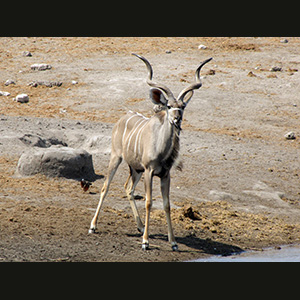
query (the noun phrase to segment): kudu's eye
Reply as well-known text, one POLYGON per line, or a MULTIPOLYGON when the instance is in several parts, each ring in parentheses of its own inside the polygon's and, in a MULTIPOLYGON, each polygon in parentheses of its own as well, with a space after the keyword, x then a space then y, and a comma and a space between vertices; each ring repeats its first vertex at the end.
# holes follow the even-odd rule
POLYGON ((171 109, 171 106, 169 105, 166 106, 168 107, 166 108, 171 109))

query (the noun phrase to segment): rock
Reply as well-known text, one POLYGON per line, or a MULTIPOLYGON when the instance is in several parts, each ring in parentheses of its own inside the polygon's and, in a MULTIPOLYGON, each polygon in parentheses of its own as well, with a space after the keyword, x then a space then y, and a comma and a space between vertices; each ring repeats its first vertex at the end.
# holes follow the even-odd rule
POLYGON ((21 54, 25 57, 32 57, 32 55, 30 51, 23 51, 23 54, 21 54))
POLYGON ((165 54, 166 53, 167 54, 171 54, 173 52, 170 50, 166 50, 165 54))
POLYGON ((203 50, 207 49, 207 46, 206 46, 202 44, 201 43, 198 47, 199 50, 203 50))
POLYGON ((223 192, 215 190, 211 190, 209 193, 210 199, 214 200, 215 201, 227 201, 234 200, 238 199, 238 196, 225 192, 223 192))
POLYGON ((26 94, 20 94, 16 96, 17 97, 13 99, 16 101, 22 103, 28 103, 29 101, 29 96, 26 94))
POLYGON ((92 136, 86 139, 87 140, 83 143, 82 148, 90 152, 91 153, 110 153, 111 149, 111 138, 110 136, 100 135, 94 135, 96 136, 92 136))
POLYGON ((49 69, 53 68, 52 67, 52 66, 48 64, 44 64, 45 63, 41 64, 35 64, 31 65, 31 69, 34 70, 43 71, 49 69))
POLYGON ((257 75, 255 75, 251 70, 247 75, 247 76, 252 77, 257 77, 257 75))
POLYGON ((277 72, 282 71, 282 68, 277 66, 275 66, 271 68, 270 71, 273 72, 277 72))
POLYGON ((7 92, 0 91, 0 96, 10 96, 10 94, 11 93, 7 92))
POLYGON ((53 146, 49 148, 31 148, 29 151, 22 154, 18 162, 17 169, 17 173, 22 176, 31 176, 40 173, 50 177, 63 177, 73 179, 79 179, 84 178, 91 181, 95 179, 96 177, 94 170, 92 159, 92 155, 86 151, 81 149, 76 149, 64 147, 53 146))
POLYGON ((285 71, 290 72, 298 72, 298 69, 294 68, 290 68, 290 67, 285 71))
POLYGON ((280 40, 280 43, 288 43, 288 40, 287 39, 284 39, 280 40))
POLYGON ((215 75, 216 73, 214 69, 211 69, 205 74, 210 75, 215 75))
POLYGON ((254 184, 252 190, 244 190, 243 193, 252 197, 255 197, 260 198, 262 206, 267 207, 271 206, 272 207, 289 207, 289 204, 282 200, 286 197, 284 193, 279 191, 275 191, 272 187, 270 187, 266 184, 264 182, 258 181, 258 182, 254 184))
POLYGON ((293 140, 296 139, 295 133, 292 131, 290 132, 289 132, 284 135, 285 139, 289 140, 293 140))
POLYGON ((61 145, 66 147, 69 145, 62 140, 54 136, 47 138, 41 138, 40 136, 32 134, 26 134, 19 138, 20 142, 21 140, 25 145, 33 147, 49 148, 53 145, 61 145))
POLYGON ((61 81, 33 81, 29 83, 28 86, 36 87, 40 85, 42 86, 43 85, 47 87, 60 86, 63 84, 61 81))
POLYGON ((8 79, 5 83, 6 87, 7 86, 11 84, 15 84, 15 81, 8 79))
POLYGON ((255 196, 267 201, 278 201, 278 203, 280 203, 285 206, 289 206, 288 205, 286 202, 282 202, 282 198, 284 198, 284 193, 278 191, 274 191, 256 190, 244 190, 243 193, 246 194, 253 196, 255 196))
POLYGON ((227 82, 222 82, 218 85, 221 87, 223 87, 227 85, 227 82))
POLYGON ((78 82, 74 80, 71 81, 72 85, 74 85, 78 84, 78 82))
POLYGON ((36 135, 29 134, 25 134, 25 135, 19 138, 19 140, 23 142, 26 145, 30 146, 41 147, 45 148, 46 147, 46 143, 45 142, 40 136, 36 135))
POLYGON ((268 185, 261 181, 259 181, 253 185, 253 190, 260 191, 266 190, 270 189, 268 185))

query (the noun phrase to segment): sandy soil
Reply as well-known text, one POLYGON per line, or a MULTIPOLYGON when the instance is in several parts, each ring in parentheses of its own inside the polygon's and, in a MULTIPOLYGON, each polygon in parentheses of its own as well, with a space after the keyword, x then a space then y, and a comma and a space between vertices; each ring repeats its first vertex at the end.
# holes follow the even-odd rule
MULTIPOLYGON (((299 119, 300 39, 289 37, 287 43, 282 43, 280 37, 264 38, 174 38, 5 38, 0 39, 0 91, 10 92, 10 97, 0 95, 0 261, 181 261, 217 254, 227 255, 249 249, 296 243, 300 241, 300 225, 299 184, 300 130, 299 119), (87 148, 92 155, 96 174, 105 176, 109 160, 110 136, 113 125, 126 111, 133 110, 151 116, 152 105, 148 98, 145 67, 131 52, 146 56, 153 65, 155 79, 168 85, 175 95, 193 81, 193 74, 200 61, 213 56, 213 61, 203 68, 203 87, 194 96, 185 111, 181 141, 181 155, 184 165, 183 172, 172 170, 171 195, 174 230, 180 251, 173 252, 167 240, 167 228, 160 195, 158 178, 154 180, 154 200, 150 226, 150 251, 141 252, 141 237, 136 228, 123 186, 127 177, 127 166, 123 162, 118 171, 98 221, 98 234, 87 235, 90 222, 96 208, 104 178, 100 175, 88 192, 83 192, 78 181, 41 176, 21 177, 15 173, 19 157, 25 151, 30 151, 32 145, 24 144, 21 139, 25 135, 33 135, 48 139, 54 137, 75 148, 86 147, 86 141, 93 136, 103 136, 102 146, 87 148), (61 87, 29 86, 30 81, 63 81, 61 87), (52 69, 44 71, 30 70, 33 63, 46 63, 52 65, 52 69), (28 93, 30 102, 22 104, 12 100, 20 93, 28 93), (296 140, 285 140, 284 135, 291 130, 295 132, 296 140), (23 57, 23 51, 31 51, 32 57, 23 57), (7 79, 14 80, 16 84, 4 85, 7 79), (200 44, 207 46, 206 50, 198 49, 200 44), (281 71, 270 71, 274 67, 280 67, 281 71), (79 82, 73 86, 72 80, 79 82)), ((137 203, 142 216, 144 216, 144 202, 141 198, 137 203)), ((142 179, 137 188, 137 194, 144 196, 142 179)))

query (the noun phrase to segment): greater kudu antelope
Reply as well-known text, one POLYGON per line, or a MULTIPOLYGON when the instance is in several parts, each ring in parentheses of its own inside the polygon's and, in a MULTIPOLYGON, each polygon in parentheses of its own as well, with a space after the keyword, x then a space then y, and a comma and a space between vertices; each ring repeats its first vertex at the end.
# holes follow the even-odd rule
POLYGON ((91 222, 89 233, 95 233, 97 218, 110 185, 112 179, 123 158, 129 166, 130 174, 125 184, 125 189, 133 211, 134 217, 137 223, 138 230, 143 233, 142 249, 145 250, 149 249, 148 235, 150 211, 152 204, 152 180, 154 175, 160 177, 161 183, 161 191, 168 227, 168 237, 174 251, 178 249, 173 232, 171 223, 169 195, 170 181, 170 170, 179 152, 179 137, 181 129, 181 123, 184 111, 193 94, 193 90, 201 88, 200 73, 201 68, 213 58, 208 59, 201 63, 195 72, 196 82, 181 91, 177 99, 173 95, 170 89, 164 85, 152 82, 153 71, 149 62, 143 57, 137 54, 133 54, 145 63, 148 71, 148 77, 147 82, 150 87, 150 98, 156 106, 156 113, 151 118, 147 118, 140 114, 130 111, 117 122, 112 131, 112 139, 111 156, 108 170, 108 174, 101 191, 100 200, 94 216, 91 222), (144 180, 146 196, 145 205, 146 211, 145 228, 142 223, 136 205, 134 198, 134 190, 141 177, 144 172, 144 180))

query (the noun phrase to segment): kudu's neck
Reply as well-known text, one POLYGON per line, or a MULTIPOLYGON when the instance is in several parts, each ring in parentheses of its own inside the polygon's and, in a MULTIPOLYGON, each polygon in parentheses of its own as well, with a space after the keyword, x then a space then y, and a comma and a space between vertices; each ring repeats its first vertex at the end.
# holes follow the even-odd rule
POLYGON ((159 118, 160 122, 161 122, 161 126, 157 133, 157 143, 156 148, 158 152, 162 154, 162 163, 166 169, 170 169, 178 156, 179 152, 179 139, 180 129, 176 128, 169 120, 168 113, 167 111, 162 111, 157 113, 156 113, 155 117, 159 118))

